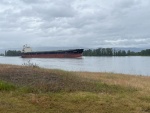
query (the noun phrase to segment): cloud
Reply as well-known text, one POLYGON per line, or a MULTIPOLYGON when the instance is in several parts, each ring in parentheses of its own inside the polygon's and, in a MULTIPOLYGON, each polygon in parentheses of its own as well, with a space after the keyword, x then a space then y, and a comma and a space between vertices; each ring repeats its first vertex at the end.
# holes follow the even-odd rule
POLYGON ((149 41, 150 35, 149 31, 150 21, 149 23, 150 17, 149 13, 150 11, 150 1, 148 0, 101 0, 55 0, 6 0, 2 0, 0 3, 0 45, 4 47, 19 47, 24 44, 28 44, 34 46, 64 46, 87 47, 91 48, 96 47, 119 47, 123 46, 134 47, 149 47, 150 39, 149 41))

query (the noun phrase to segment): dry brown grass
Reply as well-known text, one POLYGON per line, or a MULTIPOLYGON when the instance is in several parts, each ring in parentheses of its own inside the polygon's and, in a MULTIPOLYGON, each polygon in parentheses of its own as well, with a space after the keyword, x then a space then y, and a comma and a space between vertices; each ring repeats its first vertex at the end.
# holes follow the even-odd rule
POLYGON ((20 86, 24 87, 24 90, 31 92, 37 92, 35 91, 42 92, 40 91, 50 92, 48 91, 54 92, 69 91, 67 92, 78 91, 99 92, 106 92, 113 93, 118 91, 127 90, 128 90, 127 88, 118 86, 119 85, 111 85, 101 82, 98 81, 98 78, 97 80, 91 79, 86 78, 81 75, 76 73, 59 70, 55 70, 45 69, 35 68, 28 66, 20 66, 2 65, 0 71, 0 79, 14 84, 18 86, 20 86))
POLYGON ((132 87, 147 91, 149 92, 150 90, 150 77, 148 76, 143 76, 129 75, 123 74, 107 73, 97 73, 91 72, 93 73, 89 72, 77 72, 77 75, 85 78, 88 79, 98 80, 105 83, 109 84, 122 85, 120 86, 132 87))

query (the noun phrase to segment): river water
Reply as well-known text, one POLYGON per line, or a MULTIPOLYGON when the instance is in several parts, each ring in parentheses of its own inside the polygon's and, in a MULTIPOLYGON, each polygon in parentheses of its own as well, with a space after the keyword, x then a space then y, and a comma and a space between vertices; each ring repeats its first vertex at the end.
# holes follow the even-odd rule
POLYGON ((149 76, 150 74, 150 57, 136 56, 132 56, 128 57, 128 56, 126 57, 91 57, 73 58, 35 58, 31 58, 11 57, 0 57, 0 63, 3 64, 9 64, 22 65, 29 62, 37 65, 41 67, 55 69, 61 69, 69 71, 79 71, 98 72, 104 72, 121 73, 125 74, 142 75, 149 76))

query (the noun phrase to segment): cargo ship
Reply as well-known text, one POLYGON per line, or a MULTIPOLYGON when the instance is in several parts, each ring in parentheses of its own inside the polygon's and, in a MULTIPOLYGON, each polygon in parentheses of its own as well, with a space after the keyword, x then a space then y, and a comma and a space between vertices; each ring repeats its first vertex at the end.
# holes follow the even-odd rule
POLYGON ((63 50, 49 51, 32 51, 32 48, 26 45, 25 46, 24 44, 23 49, 21 53, 21 57, 24 58, 78 58, 82 57, 82 54, 84 49, 75 49, 63 50))

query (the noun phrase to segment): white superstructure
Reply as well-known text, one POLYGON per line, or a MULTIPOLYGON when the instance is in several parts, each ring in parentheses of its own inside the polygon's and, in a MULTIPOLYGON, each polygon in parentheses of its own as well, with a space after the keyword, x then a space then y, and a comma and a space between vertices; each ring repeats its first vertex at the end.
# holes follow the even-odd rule
POLYGON ((31 47, 30 47, 26 45, 24 45, 23 48, 22 53, 32 52, 32 51, 31 47))

